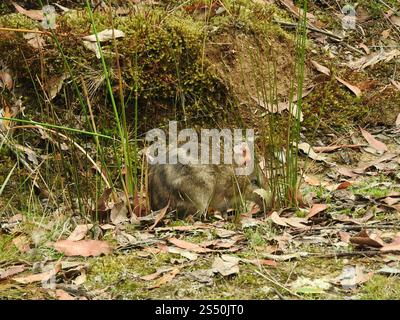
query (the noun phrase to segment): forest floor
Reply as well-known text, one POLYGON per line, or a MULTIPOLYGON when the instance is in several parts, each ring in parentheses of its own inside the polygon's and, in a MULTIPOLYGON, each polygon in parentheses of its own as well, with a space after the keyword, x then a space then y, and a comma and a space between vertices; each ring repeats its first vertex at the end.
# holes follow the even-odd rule
MULTIPOLYGON (((142 217, 128 217, 125 198, 109 200, 109 190, 90 190, 98 199, 85 198, 85 204, 94 211, 92 204, 108 218, 97 220, 90 216, 90 209, 85 216, 73 192, 86 192, 86 181, 96 174, 96 164, 82 165, 88 159, 79 148, 84 144, 88 155, 95 156, 96 146, 79 136, 74 140, 50 134, 33 124, 14 126, 1 119, 0 164, 0 299, 400 299, 400 76, 398 70, 400 51, 400 9, 397 2, 389 1, 360 1, 357 8, 358 28, 355 32, 340 33, 341 12, 338 4, 345 5, 345 1, 309 1, 311 23, 306 63, 306 73, 300 160, 301 208, 276 210, 267 214, 237 213, 231 217, 215 215, 204 219, 176 220, 165 210, 142 217), (82 180, 81 190, 74 187, 82 180)), ((228 1, 216 1, 207 10, 215 12, 208 24, 224 29, 211 40, 201 34, 203 8, 195 1, 184 8, 174 1, 130 1, 135 10, 119 7, 120 15, 149 14, 156 10, 154 21, 165 23, 174 30, 182 30, 186 50, 198 50, 197 43, 208 48, 190 64, 179 68, 195 68, 196 78, 183 81, 180 89, 192 97, 194 110, 198 95, 224 96, 220 91, 208 91, 197 87, 214 85, 219 88, 229 88, 226 94, 240 96, 239 102, 253 111, 259 107, 244 92, 252 91, 240 77, 250 72, 252 59, 243 49, 250 45, 249 39, 232 32, 233 18, 240 22, 240 33, 251 34, 255 25, 247 15, 268 15, 271 7, 280 18, 296 22, 301 1, 277 0, 243 1, 244 13, 228 1), (189 27, 176 26, 177 21, 194 21, 189 27), (208 58, 211 71, 203 71, 203 60, 208 58), (221 18, 226 10, 231 16, 221 18), (235 66, 235 59, 243 64, 235 66)), ((53 114, 44 109, 33 109, 29 103, 36 99, 34 85, 40 87, 43 74, 55 72, 63 64, 49 47, 31 43, 35 48, 23 48, 24 61, 15 61, 18 49, 30 39, 8 30, 0 41, 0 48, 11 48, 0 56, 0 106, 4 117, 27 115, 42 122, 47 118, 64 126, 83 129, 78 103, 72 101, 66 77, 58 77, 50 87, 43 85, 43 101, 53 100, 56 110, 53 114), (20 66, 27 65, 28 72, 20 66)), ((170 66, 157 69, 156 65, 165 63, 156 48, 146 47, 146 58, 158 60, 146 70, 154 73, 139 84, 153 89, 143 90, 143 100, 156 107, 145 117, 161 117, 167 103, 164 95, 177 80, 166 71, 170 66), (158 73, 163 74, 157 79, 151 78, 158 73)), ((77 19, 68 19, 68 12, 60 25, 70 31, 71 36, 63 38, 69 51, 76 50, 73 60, 80 75, 97 76, 84 64, 90 59, 97 63, 94 52, 72 44, 82 35, 91 33, 84 16, 85 11, 74 2, 66 0, 57 2, 70 9, 77 8, 77 19)), ((0 8, 0 28, 34 29, 38 20, 37 6, 29 6, 29 1, 16 1, 24 10, 6 1, 0 8)), ((292 53, 285 45, 291 31, 284 30, 284 23, 259 32, 272 32, 272 40, 280 56, 277 60, 278 72, 284 72, 292 53)), ((288 80, 282 75, 282 83, 278 84, 278 95, 287 95, 288 80)), ((92 96, 100 105, 105 98, 95 90, 92 96)), ((148 36, 155 42, 156 36, 165 37, 160 29, 148 36)), ((126 70, 126 82, 135 77, 126 70)), ((110 110, 101 123, 109 121, 110 110)), ((107 25, 101 14, 97 20, 107 25)), ((115 22, 124 27, 122 19, 115 22)), ((120 163, 112 162, 111 169, 120 163)), ((117 152, 110 146, 109 153, 117 152)))

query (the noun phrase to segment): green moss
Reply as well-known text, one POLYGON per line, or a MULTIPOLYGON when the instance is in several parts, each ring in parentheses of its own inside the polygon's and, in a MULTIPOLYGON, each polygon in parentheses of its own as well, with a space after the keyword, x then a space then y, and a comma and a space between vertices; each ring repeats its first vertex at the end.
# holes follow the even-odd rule
POLYGON ((155 273, 159 267, 170 267, 169 261, 172 255, 166 254, 161 254, 153 255, 148 258, 144 258, 131 253, 126 254, 105 256, 101 258, 93 258, 89 260, 90 264, 90 268, 88 276, 87 286, 93 288, 104 288, 104 286, 110 286, 110 292, 114 298, 119 298, 142 299, 151 296, 153 292, 148 288, 155 282, 138 279, 139 277, 155 273))
POLYGON ((186 241, 194 243, 200 243, 209 240, 207 233, 201 232, 197 232, 192 234, 191 235, 186 237, 185 240, 186 241))
POLYGON ((322 186, 315 186, 303 185, 302 188, 302 194, 314 193, 315 194, 315 198, 322 201, 327 204, 331 203, 332 198, 331 193, 331 192, 322 186))
POLYGON ((6 28, 23 29, 33 30, 38 28, 39 24, 33 20, 22 14, 18 13, 13 13, 5 15, 0 15, 0 27, 6 28))
POLYGON ((39 287, 39 288, 34 284, 29 285, 21 286, 17 284, 9 283, 5 283, 0 285, 0 300, 29 300, 27 299, 36 300, 45 300, 43 299, 50 300, 54 298, 49 295, 48 289, 43 288, 39 287))
POLYGON ((400 296, 400 282, 397 276, 391 277, 387 277, 380 275, 374 275, 372 279, 367 282, 361 289, 360 299, 369 300, 398 300, 400 296))
POLYGON ((4 235, 0 234, 0 264, 1 266, 1 262, 11 261, 17 259, 20 254, 17 248, 12 242, 14 236, 10 235, 4 235))
POLYGON ((366 188, 359 189, 354 193, 360 194, 365 196, 369 196, 375 198, 379 198, 384 197, 388 195, 389 191, 388 189, 383 189, 379 187, 364 187, 366 188))
MULTIPOLYGON (((157 113, 157 105, 169 105, 169 114, 175 116, 177 108, 182 117, 195 117, 200 109, 222 111, 226 89, 223 84, 209 68, 209 63, 203 56, 204 23, 196 21, 179 11, 171 15, 160 9, 155 9, 148 12, 139 12, 138 14, 115 18, 113 22, 116 28, 124 32, 126 36, 118 42, 120 55, 123 59, 122 81, 126 84, 126 95, 133 97, 135 87, 137 90, 141 116, 157 113)), ((73 40, 63 39, 66 56, 73 57, 74 65, 77 73, 82 72, 81 67, 89 65, 93 70, 101 70, 99 63, 94 57, 93 53, 85 49, 82 44, 73 40), (82 50, 80 55, 78 50, 82 50)), ((60 18, 60 24, 67 30, 73 34, 79 34, 88 29, 89 23, 87 18, 83 13, 79 13, 77 18, 69 16, 60 18)), ((111 28, 106 16, 96 15, 95 20, 97 30, 101 31, 106 28, 111 28)), ((112 43, 103 45, 103 52, 114 52, 112 43)), ((115 65, 114 58, 107 53, 107 61, 109 66, 115 65)), ((113 81, 117 81, 115 77, 117 73, 115 69, 111 74, 115 76, 113 81)))
POLYGON ((350 187, 349 190, 351 190, 353 193, 374 198, 379 198, 387 196, 391 191, 395 191, 392 185, 385 185, 392 182, 388 177, 384 176, 379 176, 381 177, 375 178, 366 179, 359 183, 350 187))
POLYGON ((255 247, 265 245, 266 243, 262 235, 259 230, 247 229, 245 231, 245 235, 248 241, 250 247, 255 247))
MULTIPOLYGON (((364 0, 360 0, 359 3, 359 5, 366 9, 373 19, 379 19, 383 17, 385 12, 387 11, 387 7, 378 1, 372 1, 364 0)), ((387 2, 389 3, 390 0, 387 2)))

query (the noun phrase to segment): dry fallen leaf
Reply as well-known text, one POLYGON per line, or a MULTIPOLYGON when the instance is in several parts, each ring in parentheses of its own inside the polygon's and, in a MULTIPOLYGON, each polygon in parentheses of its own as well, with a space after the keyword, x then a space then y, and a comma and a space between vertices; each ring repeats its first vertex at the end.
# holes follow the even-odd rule
POLYGON ((29 275, 24 277, 21 277, 11 278, 15 281, 22 284, 28 284, 38 282, 46 282, 48 281, 58 273, 61 269, 61 264, 56 264, 58 265, 55 265, 54 269, 41 273, 29 275))
POLYGON ((162 220, 167 212, 170 205, 169 201, 168 203, 165 207, 160 210, 155 219, 155 220, 154 224, 149 227, 149 230, 153 230, 162 220))
POLYGON ((84 240, 78 241, 64 240, 60 240, 53 244, 56 250, 63 253, 67 256, 81 256, 85 257, 92 256, 98 256, 102 254, 108 254, 112 252, 112 248, 106 241, 94 240, 84 240))
POLYGON ((311 145, 305 142, 303 142, 298 144, 298 149, 302 151, 309 157, 313 160, 318 161, 326 161, 326 157, 320 154, 318 154, 316 153, 311 145))
POLYGON ((172 268, 174 269, 165 274, 160 278, 156 281, 154 285, 149 288, 151 289, 158 288, 163 285, 173 280, 175 277, 180 271, 180 269, 178 268, 172 268))
POLYGON ((312 186, 319 186, 323 183, 316 177, 307 175, 307 176, 304 177, 304 181, 308 184, 312 186))
POLYGON ((0 271, 0 281, 6 279, 24 271, 28 268, 27 267, 23 265, 16 265, 18 266, 13 266, 3 271, 0 271))
POLYGON ((381 51, 372 53, 359 59, 348 64, 349 68, 360 70, 364 69, 369 66, 372 66, 382 61, 387 62, 388 62, 399 55, 400 55, 400 50, 396 49, 394 49, 390 51, 381 51))
POLYGON ((61 289, 56 289, 55 294, 56 298, 59 300, 74 300, 76 299, 67 292, 61 289))
POLYGON ((26 39, 28 44, 35 49, 41 49, 45 46, 46 42, 43 37, 36 33, 27 33, 22 36, 26 39))
MULTIPOLYGON (((107 29, 102 31, 97 34, 99 42, 103 42, 108 41, 113 39, 113 30, 111 29, 107 29)), ((95 34, 91 34, 93 35, 86 36, 81 39, 85 40, 83 41, 96 42, 96 36, 95 34)), ((125 36, 125 33, 119 30, 115 29, 114 30, 114 37, 117 39, 125 36)))
POLYGON ((216 257, 212 265, 212 271, 215 273, 219 273, 223 276, 228 276, 230 275, 239 273, 239 263, 240 259, 232 256, 227 255, 223 255, 220 257, 216 257))
POLYGON ((47 93, 50 100, 53 100, 58 94, 61 90, 64 83, 64 81, 69 77, 65 74, 60 74, 62 75, 57 75, 51 76, 48 80, 45 85, 45 89, 47 93))
POLYGON ((314 216, 323 211, 327 209, 328 206, 325 204, 314 204, 305 218, 305 219, 309 219, 314 216))
POLYGON ((0 72, 0 87, 3 87, 9 90, 11 90, 13 87, 13 81, 12 77, 8 71, 7 70, 3 70, 1 71, 0 72))
POLYGON ((383 199, 382 198, 382 202, 386 203, 387 205, 391 206, 398 203, 399 201, 400 203, 400 198, 396 197, 391 197, 389 196, 387 197, 383 199))
POLYGON ((96 57, 96 58, 100 59, 101 57, 101 55, 99 47, 97 43, 98 42, 84 41, 83 42, 84 47, 91 51, 95 53, 96 57))
POLYGON ((198 256, 196 253, 190 251, 175 247, 166 247, 168 248, 168 252, 171 253, 178 254, 192 261, 193 261, 197 260, 198 256))
POLYGON ((161 275, 174 269, 173 267, 167 267, 165 268, 161 268, 159 269, 155 272, 151 274, 150 274, 140 277, 143 280, 147 281, 151 281, 156 279, 160 277, 161 275))
POLYGON ((346 81, 336 76, 335 78, 341 83, 344 85, 358 97, 360 97, 362 94, 361 90, 357 86, 353 85, 346 81))
POLYGON ((338 149, 347 148, 357 149, 361 147, 362 147, 362 145, 356 144, 352 144, 350 145, 335 145, 319 147, 313 147, 314 151, 318 153, 328 153, 334 151, 338 149))
POLYGON ((285 218, 281 218, 277 212, 275 210, 269 217, 275 224, 286 227, 287 225, 285 218))
POLYGON ((389 20, 395 25, 399 27, 400 27, 400 16, 395 15, 391 15, 393 16, 390 16, 389 20))
POLYGON ((336 187, 336 190, 341 190, 346 189, 353 184, 349 181, 345 181, 341 183, 336 187))
POLYGON ((400 251, 400 232, 398 233, 397 233, 395 237, 390 244, 386 244, 379 250, 384 251, 400 251))
POLYGON ((400 251, 400 243, 391 243, 386 245, 379 250, 383 251, 400 251))
POLYGON ((311 62, 316 69, 318 71, 328 76, 331 74, 331 71, 326 67, 313 60, 311 60, 311 62))
POLYGON ((93 226, 93 224, 80 224, 82 225, 77 225, 73 232, 70 235, 67 239, 68 240, 73 241, 77 241, 81 240, 85 237, 87 233, 93 226))
POLYGON ((129 210, 128 209, 127 203, 124 201, 119 201, 121 202, 113 203, 111 205, 111 210, 110 219, 112 223, 116 225, 125 222, 129 221, 128 214, 129 210))
POLYGON ((366 273, 363 266, 356 265, 355 267, 351 266, 344 266, 343 270, 341 275, 333 280, 334 282, 339 283, 341 284, 344 289, 350 289, 355 287, 371 279, 374 273, 372 272, 366 273))
POLYGON ((198 253, 206 253, 212 251, 212 250, 202 247, 196 244, 192 243, 182 240, 175 238, 169 238, 168 241, 178 247, 184 249, 198 253))
POLYGON ((22 14, 34 20, 40 21, 44 20, 44 15, 42 10, 27 10, 22 7, 14 2, 12 2, 12 3, 17 11, 22 14))
POLYGON ((340 238, 342 242, 349 243, 350 243, 350 241, 351 235, 347 232, 343 231, 339 231, 338 233, 340 238))
POLYGON ((275 224, 282 226, 290 226, 296 228, 303 229, 310 228, 302 223, 307 223, 307 219, 305 218, 292 217, 288 218, 280 217, 277 212, 273 212, 269 217, 275 224))
POLYGON ((367 246, 380 248, 384 246, 385 245, 384 241, 380 238, 378 234, 364 230, 363 230, 356 235, 350 238, 350 243, 367 246))
POLYGON ((383 143, 374 138, 369 132, 361 128, 360 129, 362 134, 365 139, 366 139, 370 146, 378 151, 388 151, 388 150, 387 146, 383 143))
POLYGON ((103 230, 113 230, 117 227, 115 225, 109 224, 105 224, 98 226, 103 230))

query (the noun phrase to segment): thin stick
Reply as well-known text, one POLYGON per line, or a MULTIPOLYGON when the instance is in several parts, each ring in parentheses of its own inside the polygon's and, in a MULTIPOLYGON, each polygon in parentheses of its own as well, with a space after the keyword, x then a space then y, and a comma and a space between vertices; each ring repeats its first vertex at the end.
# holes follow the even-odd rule
POLYGON ((30 33, 34 33, 41 34, 49 36, 51 36, 51 33, 46 31, 32 30, 28 29, 24 29, 6 28, 0 27, 0 32, 13 32, 30 33))
POLYGON ((107 188, 111 188, 111 186, 108 181, 107 177, 106 177, 101 169, 98 165, 86 151, 77 143, 67 136, 63 134, 48 128, 38 126, 36 126, 41 128, 41 129, 49 131, 69 141, 75 145, 88 159, 93 165, 94 167, 98 172, 101 176, 107 187, 107 188))
POLYGON ((330 253, 326 254, 316 255, 312 255, 312 257, 319 258, 339 258, 343 257, 360 256, 374 256, 388 253, 397 252, 399 251, 389 251, 385 252, 378 250, 369 250, 367 251, 345 252, 330 253))
POLYGON ((274 292, 278 295, 279 299, 284 300, 286 300, 284 296, 275 288, 272 288, 274 292))
POLYGON ((397 10, 394 8, 393 8, 387 4, 387 3, 382 0, 378 0, 378 1, 389 9, 393 11, 395 13, 399 12, 397 11, 399 10, 397 10))
POLYGON ((359 231, 363 229, 400 229, 398 228, 400 227, 395 224, 391 224, 389 225, 373 225, 369 226, 365 225, 349 225, 335 226, 317 227, 313 227, 309 229, 303 230, 294 230, 290 233, 294 235, 296 235, 295 236, 303 234, 309 234, 313 231, 317 232, 323 230, 355 230, 359 231))
MULTIPOLYGON (((19 161, 25 166, 30 173, 29 177, 30 179, 30 176, 36 173, 40 178, 42 182, 49 192, 49 198, 53 199, 54 201, 54 198, 49 187, 48 186, 43 177, 38 170, 38 169, 41 165, 43 162, 40 165, 39 164, 37 168, 33 169, 24 158, 24 157, 20 156, 20 151, 16 148, 15 148, 13 143, 12 142, 8 137, 1 133, 0 132, 0 136, 1 144, 6 143, 9 147, 12 152, 17 156, 18 160, 19 161)), ((41 189, 39 185, 36 181, 36 179, 32 179, 33 185, 37 187, 39 189, 41 189)))
MULTIPOLYGON (((336 41, 339 42, 343 41, 343 38, 340 37, 330 32, 308 25, 307 24, 307 29, 316 32, 326 35, 336 41)), ((299 25, 296 23, 288 23, 283 21, 275 20, 273 21, 283 26, 292 27, 290 28, 295 28, 299 25)))
POLYGON ((392 229, 392 228, 396 229, 400 227, 394 223, 393 224, 377 225, 369 225, 371 226, 365 225, 359 225, 353 226, 355 225, 351 225, 345 226, 347 225, 339 226, 333 226, 321 227, 317 227, 309 229, 309 231, 313 230, 315 231, 331 229, 337 229, 344 230, 342 229, 349 230, 368 229, 392 229))

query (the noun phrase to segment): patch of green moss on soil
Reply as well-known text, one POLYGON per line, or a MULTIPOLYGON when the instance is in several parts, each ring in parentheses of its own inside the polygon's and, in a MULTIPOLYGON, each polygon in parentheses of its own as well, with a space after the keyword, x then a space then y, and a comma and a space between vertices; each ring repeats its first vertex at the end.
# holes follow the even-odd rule
POLYGON ((374 275, 373 278, 364 284, 359 295, 358 295, 360 299, 369 300, 399 300, 400 296, 400 282, 398 276, 392 276, 374 275))

